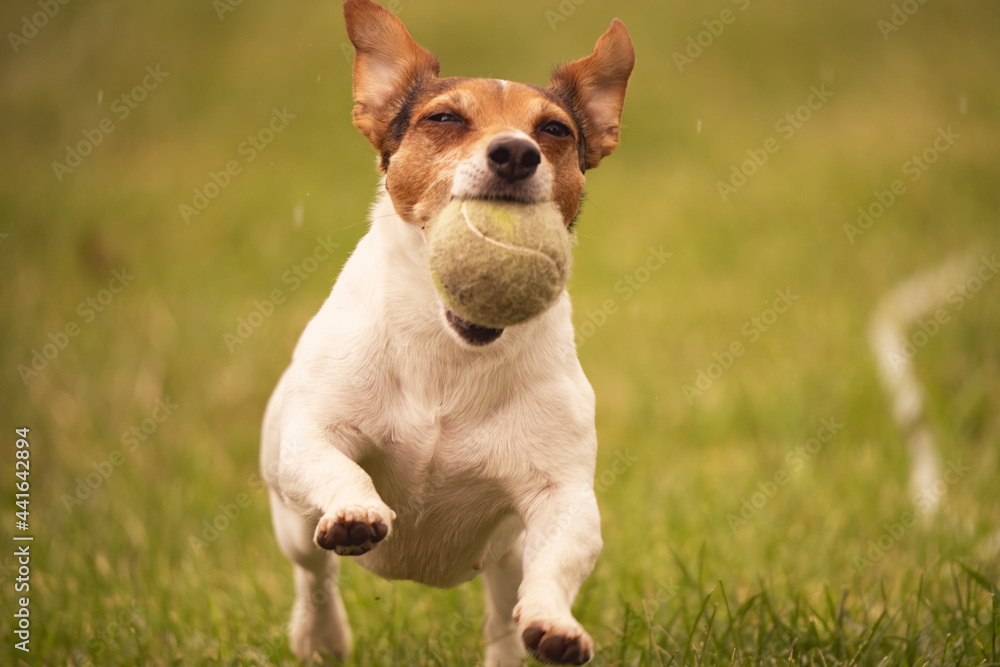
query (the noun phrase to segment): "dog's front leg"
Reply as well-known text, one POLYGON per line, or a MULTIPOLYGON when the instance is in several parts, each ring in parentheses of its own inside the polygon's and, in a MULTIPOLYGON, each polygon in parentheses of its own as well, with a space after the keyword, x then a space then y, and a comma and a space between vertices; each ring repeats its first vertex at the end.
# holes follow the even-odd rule
POLYGON ((341 438, 337 429, 327 429, 322 433, 297 434, 293 432, 282 437, 279 473, 280 489, 284 498, 303 514, 321 514, 313 537, 318 546, 341 555, 356 556, 369 551, 390 534, 397 514, 384 503, 376 490, 371 478, 347 453, 358 447, 349 437, 341 438))
POLYGON ((602 546, 599 513, 593 489, 586 485, 545 490, 521 513, 526 527, 523 562, 523 578, 519 591, 519 601, 513 613, 526 648, 536 660, 555 664, 585 664, 593 655, 593 640, 571 614, 571 606, 580 586, 591 571, 602 546))

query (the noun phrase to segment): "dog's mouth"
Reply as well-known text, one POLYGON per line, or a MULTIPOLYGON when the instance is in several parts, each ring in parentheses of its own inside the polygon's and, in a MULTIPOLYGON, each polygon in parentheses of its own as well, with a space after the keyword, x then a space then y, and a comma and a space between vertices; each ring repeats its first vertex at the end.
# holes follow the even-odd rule
POLYGON ((483 346, 493 342, 503 333, 503 329, 497 329, 484 327, 467 322, 456 315, 451 311, 447 309, 446 314, 446 318, 449 324, 456 333, 467 343, 473 346, 483 346))
POLYGON ((499 193, 486 193, 464 198, 465 199, 484 201, 494 201, 511 203, 532 204, 540 203, 538 199, 532 196, 518 194, 510 192, 501 192, 499 193))

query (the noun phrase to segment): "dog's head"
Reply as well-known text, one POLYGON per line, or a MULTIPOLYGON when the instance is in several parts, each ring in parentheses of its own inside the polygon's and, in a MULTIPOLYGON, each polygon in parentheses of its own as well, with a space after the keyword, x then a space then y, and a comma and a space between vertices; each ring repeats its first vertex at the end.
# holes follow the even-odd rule
MULTIPOLYGON (((400 20, 373 0, 346 0, 344 7, 348 35, 356 50, 353 75, 354 123, 377 150, 387 190, 397 214, 408 223, 423 227, 437 216, 452 199, 493 199, 532 203, 554 202, 568 227, 579 212, 587 170, 596 166, 619 144, 619 124, 628 80, 634 64, 634 51, 625 25, 616 19, 600 38, 590 56, 556 68, 547 88, 495 79, 453 77, 440 79, 438 59, 416 43, 400 20)), ((468 345, 483 345, 496 339, 502 331, 474 326, 446 312, 448 324, 468 345)))
POLYGON ((486 198, 532 202, 555 201, 568 225, 579 211, 586 170, 597 166, 619 144, 619 123, 628 80, 634 64, 634 51, 624 24, 616 19, 598 41, 591 55, 555 69, 547 88, 493 79, 469 78, 438 78, 439 64, 434 56, 417 44, 399 19, 373 0, 347 0, 344 5, 348 34, 356 50, 354 65, 354 123, 378 151, 380 167, 397 213, 407 222, 423 225, 436 216, 452 198, 486 198))

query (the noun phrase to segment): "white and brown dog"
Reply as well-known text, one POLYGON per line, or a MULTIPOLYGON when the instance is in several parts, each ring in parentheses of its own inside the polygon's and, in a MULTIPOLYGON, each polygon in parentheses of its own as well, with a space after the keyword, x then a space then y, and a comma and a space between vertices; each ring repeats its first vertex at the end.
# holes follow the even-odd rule
POLYGON ((556 69, 547 88, 493 79, 440 78, 437 59, 418 45, 395 15, 371 0, 347 0, 344 5, 348 34, 354 46, 354 123, 376 148, 382 181, 371 215, 371 227, 347 261, 326 303, 307 327, 267 407, 262 434, 262 468, 270 489, 274 530, 283 553, 293 562, 296 597, 290 629, 291 648, 303 660, 318 652, 343 657, 351 650, 351 630, 335 581, 340 555, 348 555, 377 575, 449 588, 482 574, 487 597, 486 664, 520 665, 525 649, 536 659, 556 664, 583 664, 593 656, 593 641, 572 615, 571 604, 601 550, 600 519, 593 489, 596 453, 593 392, 577 359, 567 292, 541 316, 501 331, 477 327, 450 314, 440 300, 430 277, 423 229, 454 197, 557 203, 569 233, 580 206, 586 172, 619 144, 619 120, 635 55, 625 26, 615 19, 589 56, 556 69))

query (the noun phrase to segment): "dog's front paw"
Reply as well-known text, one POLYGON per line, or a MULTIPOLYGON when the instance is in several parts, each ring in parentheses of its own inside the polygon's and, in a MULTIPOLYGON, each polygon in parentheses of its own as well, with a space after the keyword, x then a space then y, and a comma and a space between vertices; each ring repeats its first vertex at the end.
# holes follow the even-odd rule
POLYGON ((374 507, 352 506, 344 507, 322 517, 317 526, 314 537, 316 544, 322 548, 333 551, 339 555, 357 556, 368 552, 389 535, 392 520, 396 518, 396 513, 384 505, 379 508, 374 507))
POLYGON ((593 641, 580 625, 574 621, 570 624, 560 624, 537 621, 525 624, 521 636, 528 653, 537 661, 547 664, 560 664, 583 665, 591 659, 594 650, 593 641))

